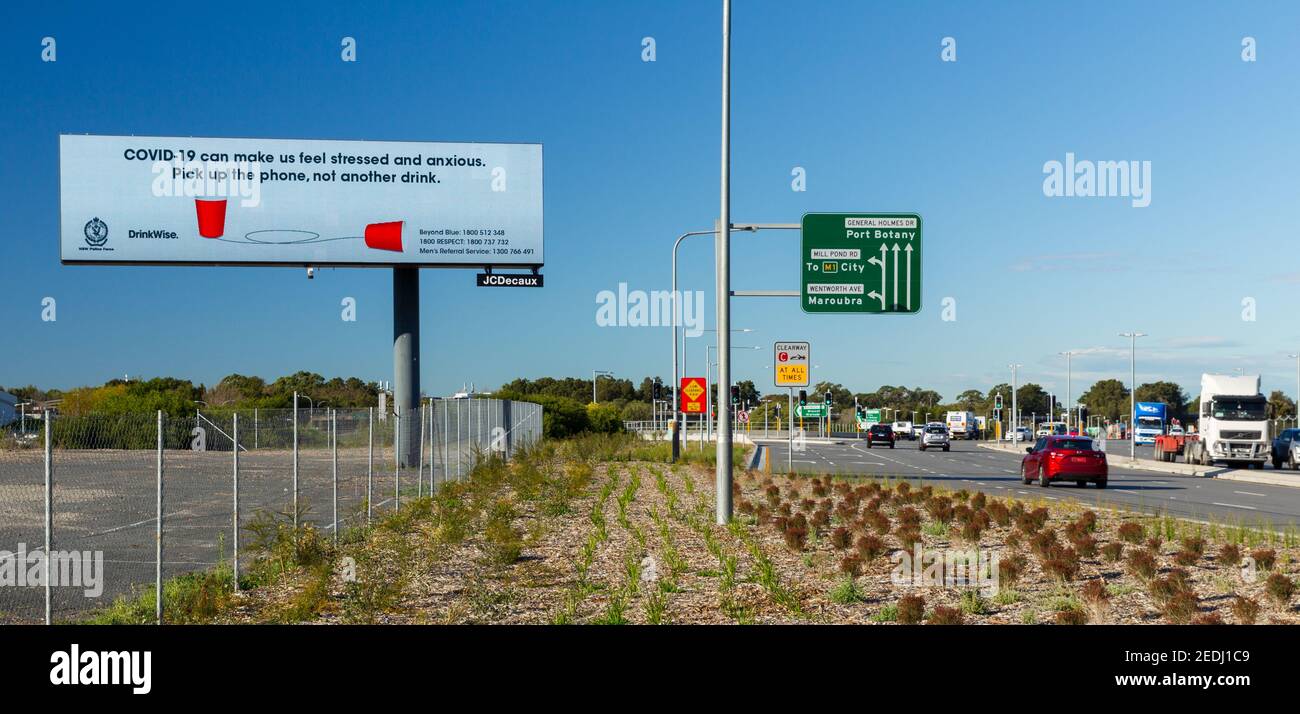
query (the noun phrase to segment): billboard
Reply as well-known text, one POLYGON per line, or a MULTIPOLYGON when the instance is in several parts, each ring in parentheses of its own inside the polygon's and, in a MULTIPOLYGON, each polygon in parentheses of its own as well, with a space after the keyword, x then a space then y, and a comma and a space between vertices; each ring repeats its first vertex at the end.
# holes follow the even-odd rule
POLYGON ((543 262, 543 174, 541 144, 467 143, 60 135, 60 171, 61 261, 68 264, 177 264, 343 266, 541 266, 543 262))

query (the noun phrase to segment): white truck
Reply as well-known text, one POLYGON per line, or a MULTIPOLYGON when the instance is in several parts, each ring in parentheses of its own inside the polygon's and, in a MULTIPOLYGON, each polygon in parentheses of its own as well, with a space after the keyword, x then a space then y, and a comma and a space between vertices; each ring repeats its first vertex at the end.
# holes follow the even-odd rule
POLYGON ((1185 450, 1187 462, 1205 465, 1223 462, 1233 467, 1263 468, 1270 455, 1271 442, 1267 399, 1261 392, 1259 375, 1236 375, 1203 374, 1201 381, 1200 407, 1196 441, 1186 444, 1185 450))
POLYGON ((976 439, 978 430, 975 413, 967 411, 948 411, 946 415, 945 424, 949 431, 952 439, 976 439))

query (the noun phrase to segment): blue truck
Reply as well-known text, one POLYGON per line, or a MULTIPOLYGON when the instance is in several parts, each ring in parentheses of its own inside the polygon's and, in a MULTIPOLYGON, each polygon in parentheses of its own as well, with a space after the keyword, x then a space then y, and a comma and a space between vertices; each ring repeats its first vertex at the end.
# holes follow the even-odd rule
POLYGON ((1136 444, 1154 444, 1156 437, 1165 434, 1167 426, 1166 421, 1167 406, 1163 403, 1137 402, 1135 406, 1133 438, 1136 444))

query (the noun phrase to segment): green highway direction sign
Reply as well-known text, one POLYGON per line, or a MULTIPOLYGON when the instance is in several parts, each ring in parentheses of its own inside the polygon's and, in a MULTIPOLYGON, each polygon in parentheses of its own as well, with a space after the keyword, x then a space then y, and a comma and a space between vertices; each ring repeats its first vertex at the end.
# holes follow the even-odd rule
POLYGON ((803 418, 824 418, 827 414, 826 405, 823 403, 810 403, 806 405, 796 407, 796 416, 803 418))
POLYGON ((856 419, 860 428, 865 429, 869 428, 871 424, 881 423, 881 419, 882 413, 880 409, 866 409, 864 412, 864 417, 856 419))
POLYGON ((921 310, 921 247, 922 221, 917 213, 808 213, 803 216, 801 235, 801 307, 807 313, 898 313, 915 314, 921 310))

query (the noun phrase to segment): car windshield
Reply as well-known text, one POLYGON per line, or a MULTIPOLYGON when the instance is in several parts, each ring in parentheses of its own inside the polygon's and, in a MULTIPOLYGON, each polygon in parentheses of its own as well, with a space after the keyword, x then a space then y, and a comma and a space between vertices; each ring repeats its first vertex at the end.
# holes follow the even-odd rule
POLYGON ((1161 421, 1159 418, 1149 417, 1140 417, 1138 420, 1138 428, 1161 429, 1161 421))
POLYGON ((1213 400, 1212 412, 1215 419, 1220 419, 1238 421, 1259 421, 1267 418, 1267 402, 1261 399, 1242 399, 1222 398, 1213 400))
POLYGON ((945 434, 946 430, 942 427, 926 427, 926 433, 933 434, 945 434))
POLYGON ((1051 448, 1067 450, 1081 450, 1092 451, 1092 441, 1089 439, 1060 439, 1051 444, 1051 448))

